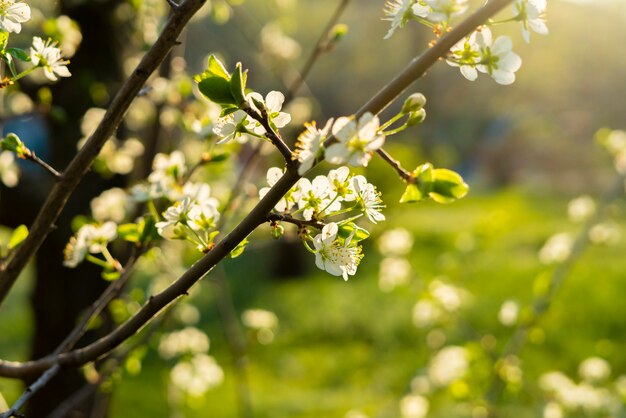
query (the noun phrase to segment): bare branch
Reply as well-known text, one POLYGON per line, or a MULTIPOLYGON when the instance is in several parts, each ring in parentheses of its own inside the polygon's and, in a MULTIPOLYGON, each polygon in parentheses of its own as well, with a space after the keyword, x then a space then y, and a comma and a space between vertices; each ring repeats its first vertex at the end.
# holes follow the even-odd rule
POLYGON ((265 130, 265 135, 279 151, 283 156, 288 165, 292 160, 292 151, 281 138, 280 133, 276 132, 271 125, 269 116, 265 109, 261 109, 261 113, 256 111, 246 104, 242 109, 251 117, 261 124, 265 130))
POLYGON ((321 55, 329 50, 329 39, 331 32, 339 20, 350 0, 341 0, 337 8, 331 17, 308 58, 302 69, 293 83, 289 86, 286 97, 285 102, 289 102, 295 95, 306 79, 309 73, 321 55))
POLYGON ((178 36, 195 12, 204 4, 207 0, 185 0, 172 13, 163 31, 153 46, 143 58, 132 74, 125 82, 114 98, 98 127, 68 166, 60 180, 55 185, 42 206, 37 217, 29 230, 29 235, 20 247, 13 253, 11 258, 0 273, 0 304, 4 301, 19 274, 31 257, 35 254, 49 233, 52 226, 59 216, 69 198, 99 153, 102 147, 118 126, 131 103, 143 86, 148 78, 161 63, 172 47, 178 43, 178 36))
POLYGON ((34 383, 30 385, 22 395, 14 404, 9 410, 1 414, 0 413, 0 418, 10 418, 14 416, 24 416, 19 413, 19 411, 32 396, 40 389, 44 386, 59 372, 60 368, 59 364, 55 364, 38 378, 34 383))
POLYGON ((62 174, 52 167, 47 163, 41 159, 31 150, 29 150, 30 152, 25 158, 37 164, 47 171, 50 174, 58 180, 62 178, 62 174))
POLYGON ((376 152, 385 161, 395 169, 398 174, 402 179, 408 183, 410 183, 415 180, 411 173, 406 170, 401 166, 400 162, 391 157, 383 148, 379 148, 376 152))

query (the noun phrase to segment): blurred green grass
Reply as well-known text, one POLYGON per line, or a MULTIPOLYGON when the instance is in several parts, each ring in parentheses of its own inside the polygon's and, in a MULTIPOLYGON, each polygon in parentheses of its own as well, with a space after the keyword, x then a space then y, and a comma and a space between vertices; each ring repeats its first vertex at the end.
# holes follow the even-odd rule
MULTIPOLYGON (((398 417, 398 400, 408 391, 411 379, 426 363, 433 350, 426 345, 426 332, 415 327, 411 319, 412 307, 427 283, 443 274, 452 284, 466 288, 473 294, 473 305, 462 312, 461 325, 449 331, 447 344, 460 344, 489 335, 496 337, 498 350, 503 347, 512 330, 498 323, 497 314, 503 301, 512 298, 524 304, 530 302, 534 278, 547 268, 537 261, 537 252, 552 233, 579 229, 565 217, 566 200, 533 195, 517 190, 507 190, 496 194, 470 196, 461 202, 446 206, 427 204, 405 207, 388 214, 391 221, 384 228, 401 226, 412 230, 416 239, 410 260, 416 274, 410 285, 385 294, 378 289, 378 264, 380 258, 371 242, 357 276, 346 282, 314 269, 312 257, 306 261, 310 268, 308 276, 282 280, 273 279, 267 249, 250 249, 242 259, 227 262, 224 268, 229 276, 238 310, 260 308, 274 311, 280 319, 280 326, 273 344, 262 346, 250 339, 248 359, 253 406, 257 417, 344 417, 347 411, 356 408, 375 417, 398 417), (473 249, 457 249, 459 239, 474 241, 473 249)), ((624 242, 612 247, 591 247, 576 265, 546 317, 539 323, 545 335, 544 341, 527 344, 522 353, 526 389, 537 395, 536 380, 541 373, 556 369, 574 374, 580 361, 591 355, 600 355, 613 363, 615 376, 626 372, 626 365, 619 349, 626 341, 626 306, 620 302, 626 288, 624 279, 624 242)), ((167 368, 155 355, 149 355, 141 375, 126 377, 115 392, 113 416, 167 416, 166 388, 167 368)), ((204 401, 187 411, 187 416, 235 416, 234 382, 230 359, 211 298, 202 297, 203 321, 201 327, 212 339, 211 352, 225 369, 227 377, 223 385, 209 392, 204 401)), ((540 407, 537 397, 508 398, 505 409, 519 417, 536 416, 540 407)), ((202 291, 210 293, 212 288, 205 286, 202 291)), ((275 252, 270 256, 280 258, 282 254, 275 252)))

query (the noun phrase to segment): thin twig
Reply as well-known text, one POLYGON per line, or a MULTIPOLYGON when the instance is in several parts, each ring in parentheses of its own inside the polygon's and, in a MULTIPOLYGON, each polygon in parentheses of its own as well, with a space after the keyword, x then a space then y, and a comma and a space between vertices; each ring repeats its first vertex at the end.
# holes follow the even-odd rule
MULTIPOLYGON (((240 223, 209 252, 166 289, 149 299, 139 311, 107 336, 83 348, 57 355, 52 355, 24 363, 0 361, 0 376, 11 377, 20 377, 48 369, 57 362, 66 367, 83 365, 109 352, 134 334, 164 308, 188 292, 191 287, 213 268, 266 219, 267 215, 300 178, 296 166, 288 165, 285 173, 240 223)), ((393 80, 360 109, 357 113, 362 114, 368 111, 377 114, 385 108, 440 58, 445 55, 452 46, 513 0, 493 0, 478 10, 453 30, 440 39, 434 46, 415 59, 393 80)))
POLYGON ((400 162, 396 160, 382 148, 380 148, 375 152, 394 169, 402 179, 408 183, 411 183, 415 181, 415 177, 401 166, 400 162))
POLYGON ((331 32, 339 20, 350 0, 341 0, 337 8, 329 20, 325 28, 322 32, 316 44, 304 65, 298 76, 289 87, 287 93, 285 102, 289 102, 293 98, 308 76, 314 65, 322 54, 329 51, 329 39, 331 32))
MULTIPOLYGON (((86 331, 87 326, 91 319, 100 314, 110 301, 120 293, 131 276, 132 270, 139 256, 135 253, 136 249, 124 267, 124 271, 119 279, 111 283, 100 296, 91 306, 89 311, 67 336, 57 347, 53 353, 55 355, 71 350, 86 331)), ((30 386, 26 390, 23 394, 7 413, 11 412, 12 415, 0 415, 0 418, 8 418, 14 415, 26 402, 31 397, 39 390, 45 386, 60 369, 60 365, 56 363, 44 373, 30 386)))
POLYGON ((284 157, 285 161, 289 164, 293 161, 293 155, 291 150, 282 139, 279 132, 275 131, 271 125, 269 116, 266 109, 262 108, 259 113, 249 106, 245 105, 242 109, 251 117, 261 124, 261 125, 265 130, 265 135, 284 157))
POLYGON ((29 155, 25 156, 25 158, 37 164, 43 168, 50 174, 58 180, 62 177, 62 173, 59 172, 37 156, 31 149, 29 155))
MULTIPOLYGON (((503 351, 493 363, 497 366, 508 358, 519 354, 527 340, 528 333, 544 316, 554 301, 557 293, 570 273, 573 267, 587 248, 589 243, 589 234, 592 228, 600 222, 606 215, 610 203, 623 193, 624 181, 624 175, 619 175, 615 182, 602 198, 594 215, 588 219, 574 242, 566 259, 556 266, 551 275, 547 292, 533 301, 533 314, 530 319, 519 323, 506 345, 503 351)), ((486 396, 486 400, 492 407, 498 402, 504 388, 504 382, 498 373, 496 373, 486 396)))
POLYGON ((1 414, 0 413, 0 418, 10 418, 14 416, 21 416, 19 411, 25 404, 37 391, 43 387, 60 371, 60 364, 56 364, 47 370, 32 384, 25 391, 9 410, 1 414))
POLYGON ((0 304, 4 301, 19 274, 30 259, 37 251, 51 230, 70 197, 86 173, 103 146, 119 125, 129 106, 149 77, 160 64, 173 46, 177 45, 179 35, 190 19, 207 0, 186 0, 175 9, 156 42, 143 58, 129 78, 125 81, 113 100, 98 127, 68 166, 60 180, 56 183, 41 208, 33 224, 29 229, 30 233, 23 243, 12 255, 9 261, 0 272, 0 304))

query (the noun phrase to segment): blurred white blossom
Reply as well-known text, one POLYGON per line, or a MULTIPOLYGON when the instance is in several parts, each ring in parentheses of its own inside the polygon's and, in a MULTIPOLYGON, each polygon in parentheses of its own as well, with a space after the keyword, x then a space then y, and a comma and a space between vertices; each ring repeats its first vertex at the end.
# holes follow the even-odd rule
POLYGON ((213 357, 205 354, 197 354, 189 361, 182 361, 176 364, 170 372, 170 381, 175 388, 193 397, 198 397, 202 396, 209 390, 221 384, 224 379, 224 373, 213 357))
POLYGON ((0 179, 5 186, 10 187, 15 187, 19 181, 19 177, 20 171, 15 159, 13 152, 9 151, 0 151, 0 179))
POLYGON ((428 376, 434 386, 443 387, 447 386, 455 381, 463 378, 467 373, 469 366, 469 353, 464 347, 456 346, 447 346, 441 350, 431 358, 428 368, 428 376))
POLYGON ((566 260, 569 256, 572 248, 573 242, 571 236, 566 233, 558 233, 549 238, 539 252, 539 258, 542 263, 547 264, 562 262, 566 260))
POLYGON ((596 208, 595 201, 591 197, 587 195, 583 195, 571 200, 568 204, 567 210, 570 220, 574 222, 581 222, 586 220, 594 214, 596 208))
POLYGON ((396 228, 385 231, 379 238, 377 243, 379 250, 384 256, 403 256, 409 253, 413 245, 413 236, 409 231, 403 228, 396 228))
POLYGON ((508 327, 513 326, 517 323, 519 314, 519 307, 518 303, 512 300, 506 300, 502 305, 498 314, 499 322, 508 327))
POLYGON ((206 353, 209 351, 210 343, 208 336, 199 329, 192 327, 186 327, 186 328, 163 335, 160 340, 158 350, 161 357, 165 359, 170 359, 187 354, 193 354, 206 353))
POLYGON ((402 418, 424 418, 427 416, 429 409, 429 403, 428 399, 422 396, 418 395, 407 395, 401 399, 400 404, 400 410, 402 418))

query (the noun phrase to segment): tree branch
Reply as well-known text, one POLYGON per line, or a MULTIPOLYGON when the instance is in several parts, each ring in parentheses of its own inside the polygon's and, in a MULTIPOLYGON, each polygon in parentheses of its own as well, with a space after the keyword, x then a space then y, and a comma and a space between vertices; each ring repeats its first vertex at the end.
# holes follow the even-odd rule
MULTIPOLYGON (((62 367, 78 366, 98 358, 115 348, 138 331, 164 308, 181 296, 186 294, 188 290, 226 256, 257 227, 264 222, 273 208, 300 178, 294 165, 288 165, 286 172, 242 221, 208 253, 165 290, 151 298, 136 314, 105 337, 83 348, 66 353, 47 356, 40 359, 23 363, 0 361, 0 376, 11 377, 22 377, 29 374, 42 372, 58 362, 62 367)), ((453 45, 513 0, 493 0, 474 13, 454 30, 443 37, 431 48, 415 59, 393 80, 360 109, 356 114, 361 115, 367 111, 378 113, 386 107, 413 82, 424 74, 426 70, 436 63, 440 57, 444 57, 453 45)))
POLYGON ((309 226, 313 227, 317 229, 321 229, 326 225, 320 221, 312 220, 302 220, 292 217, 288 215, 284 215, 276 213, 269 213, 266 219, 267 222, 283 222, 290 223, 302 228, 303 227, 309 226))
POLYGON ((69 198, 96 158, 104 144, 113 133, 120 123, 129 106, 149 77, 160 64, 173 46, 178 43, 177 38, 192 16, 207 0, 186 0, 174 9, 163 31, 155 43, 120 89, 113 100, 98 127, 68 166, 60 180, 55 185, 41 208, 37 217, 29 230, 29 235, 23 243, 13 254, 11 258, 0 273, 0 305, 4 301, 14 283, 28 261, 37 251, 50 232, 69 198))

